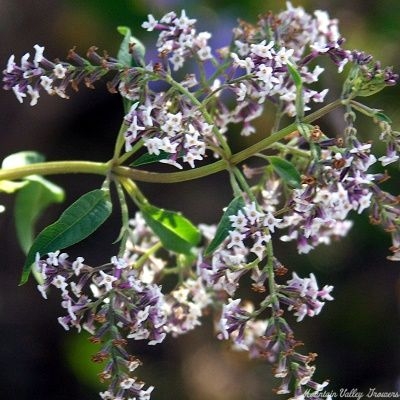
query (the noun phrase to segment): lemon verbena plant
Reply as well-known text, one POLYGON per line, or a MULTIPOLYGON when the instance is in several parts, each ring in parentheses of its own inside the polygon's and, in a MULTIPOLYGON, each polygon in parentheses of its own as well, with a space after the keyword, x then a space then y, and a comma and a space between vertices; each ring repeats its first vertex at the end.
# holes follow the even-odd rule
POLYGON ((35 44, 33 57, 28 52, 19 60, 12 54, 3 72, 3 88, 14 93, 18 101, 35 106, 42 94, 67 98, 82 85, 93 88, 96 81, 105 81, 110 92, 121 96, 125 112, 110 159, 103 162, 65 160, 46 162, 42 155, 33 151, 16 153, 4 159, 0 173, 0 190, 17 196, 16 207, 25 207, 25 212, 15 214, 18 238, 26 256, 20 283, 26 283, 32 271, 41 295, 46 298, 49 290, 59 290, 64 314, 57 319, 64 329, 88 330, 92 342, 102 344, 91 360, 105 365, 99 379, 107 385, 100 395, 103 399, 149 399, 154 388, 135 377, 141 361, 128 351, 127 342, 138 340, 155 346, 168 335, 177 337, 200 326, 205 311, 214 318, 217 338, 232 343, 232 349, 244 351, 271 364, 273 376, 277 379, 274 391, 296 399, 317 398, 329 380, 319 382, 314 378, 316 353, 303 353, 293 325, 317 314, 333 299, 331 285, 319 285, 315 275, 299 276, 294 269, 281 263, 273 244, 285 240, 292 251, 305 254, 322 244, 328 245, 348 234, 355 214, 368 213, 371 223, 381 225, 393 238, 388 259, 400 260, 399 198, 381 189, 381 183, 388 178, 384 167, 399 160, 400 136, 382 110, 369 108, 360 100, 396 83, 398 75, 362 51, 346 49, 335 19, 319 9, 311 14, 289 3, 282 13, 261 15, 255 24, 239 21, 225 47, 216 49, 210 46, 211 33, 196 31, 196 21, 182 12, 149 17, 141 26, 154 36, 157 56, 150 60, 142 43, 125 27, 117 28, 124 37, 115 57, 91 47, 84 56, 71 48, 65 61, 45 58, 44 47, 35 44), (232 190, 232 196, 215 225, 194 224, 177 210, 171 211, 150 203, 140 188, 141 181, 159 184, 199 179, 224 170, 227 184, 232 190), (104 176, 104 182, 69 205, 56 221, 36 235, 34 222, 48 205, 63 200, 63 190, 43 176, 70 173, 98 174, 104 176), (116 209, 122 215, 120 232, 114 253, 100 265, 93 265, 83 256, 69 257, 67 248, 89 237, 116 209), (249 136, 256 132, 255 122, 266 110, 275 112, 275 123, 256 142, 234 154, 231 143, 237 135, 249 136), (380 155, 372 142, 363 142, 357 133, 356 115, 367 116, 387 150, 380 155), (342 113, 345 130, 324 132, 316 123, 334 110, 342 113), (341 81, 344 87, 336 100, 324 104, 329 87, 321 88, 320 76, 334 74, 323 82, 341 81), (164 163, 168 171, 148 171, 149 164, 164 163), (165 289, 163 282, 175 275, 175 287, 165 289), (33 193, 40 193, 39 201, 27 207, 33 193), (333 64, 326 70, 317 63, 333 64))

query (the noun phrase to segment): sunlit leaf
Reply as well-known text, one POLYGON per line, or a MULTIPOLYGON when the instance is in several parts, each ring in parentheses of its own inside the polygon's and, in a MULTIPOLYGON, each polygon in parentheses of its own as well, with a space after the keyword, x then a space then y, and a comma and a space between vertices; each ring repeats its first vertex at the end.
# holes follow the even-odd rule
POLYGON ((205 256, 209 255, 215 251, 220 245, 228 236, 230 230, 232 230, 231 222, 229 217, 237 214, 239 210, 245 206, 245 203, 241 195, 232 200, 226 209, 218 225, 215 236, 205 251, 205 256))
POLYGON ((144 58, 145 52, 145 47, 141 41, 132 35, 129 27, 123 26, 117 27, 118 32, 124 36, 119 49, 117 57, 119 62, 129 67, 140 66, 144 66, 145 64, 144 58))
POLYGON ((387 115, 382 112, 376 112, 374 115, 374 116, 378 121, 385 122, 389 124, 393 123, 392 122, 392 121, 387 115))
POLYGON ((25 186, 28 183, 24 181, 16 182, 7 180, 3 180, 1 181, 0 182, 0 192, 3 192, 9 194, 13 193, 19 190, 25 186))
POLYGON ((22 166, 35 163, 44 162, 45 160, 44 156, 38 152, 32 151, 22 151, 8 156, 3 160, 2 165, 2 169, 8 169, 22 166))
MULTIPOLYGON (((137 66, 143 67, 145 64, 144 56, 145 54, 145 48, 141 41, 131 35, 131 31, 129 27, 124 26, 120 26, 116 28, 120 34, 124 36, 119 49, 117 56, 118 61, 125 66, 129 68, 137 66)), ((134 102, 124 97, 123 101, 125 113, 128 113, 133 103, 134 102)))
POLYGON ((97 189, 83 195, 64 211, 58 220, 44 229, 35 239, 28 253, 21 279, 21 284, 25 283, 29 276, 31 270, 31 266, 35 259, 37 252, 41 256, 50 252, 63 249, 81 241, 98 229, 110 215, 112 210, 112 205, 108 191, 97 189))
POLYGON ((130 166, 135 167, 139 166, 153 163, 162 160, 169 158, 171 154, 164 151, 160 151, 159 155, 146 153, 137 158, 134 162, 130 164, 130 166))
POLYGON ((142 214, 146 222, 152 230, 159 238, 165 248, 176 253, 190 254, 192 247, 197 245, 200 241, 201 237, 199 230, 187 219, 179 213, 172 211, 161 209, 148 204, 141 208, 142 214))
POLYGON ((25 182, 26 185, 17 193, 14 212, 17 235, 20 245, 24 252, 27 253, 32 244, 35 235, 34 228, 36 221, 42 213, 50 204, 63 202, 64 198, 64 192, 62 188, 39 176, 29 176, 25 182))
POLYGON ((268 156, 267 158, 274 170, 282 179, 286 184, 292 187, 296 188, 300 187, 301 183, 301 177, 299 173, 292 163, 285 159, 277 156, 268 156))

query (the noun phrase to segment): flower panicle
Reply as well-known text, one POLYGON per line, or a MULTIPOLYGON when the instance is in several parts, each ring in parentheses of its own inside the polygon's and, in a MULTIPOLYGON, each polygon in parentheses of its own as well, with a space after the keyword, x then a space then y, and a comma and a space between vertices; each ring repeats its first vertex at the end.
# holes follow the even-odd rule
MULTIPOLYGON (((74 91, 78 90, 80 84, 82 83, 89 88, 94 88, 93 84, 111 71, 116 71, 117 82, 121 79, 121 73, 126 68, 115 59, 111 58, 105 52, 103 56, 99 55, 95 46, 90 47, 87 53, 87 58, 84 58, 77 53, 75 48, 71 49, 68 53, 67 59, 72 62, 58 60, 54 61, 48 60, 44 55, 44 46, 34 45, 35 53, 32 60, 29 52, 23 55, 19 64, 16 62, 15 55, 11 55, 8 60, 6 69, 3 72, 3 89, 13 91, 18 101, 22 103, 27 96, 31 97, 29 105, 33 106, 37 104, 41 92, 43 91, 50 95, 55 95, 68 100, 67 88, 71 87, 74 91)), ((115 82, 107 86, 111 90, 118 84, 115 82)))

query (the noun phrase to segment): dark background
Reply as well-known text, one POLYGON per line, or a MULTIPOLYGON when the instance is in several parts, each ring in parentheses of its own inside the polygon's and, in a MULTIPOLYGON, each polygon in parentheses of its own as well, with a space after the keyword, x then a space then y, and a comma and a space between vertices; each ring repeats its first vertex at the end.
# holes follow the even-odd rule
MULTIPOLYGON (((328 304, 319 317, 294 326, 298 338, 305 341, 307 350, 319 353, 317 375, 319 382, 329 376, 331 384, 327 389, 339 392, 339 388, 385 391, 399 390, 399 264, 385 260, 391 239, 378 228, 369 226, 367 216, 355 216, 356 223, 348 238, 329 247, 321 247, 308 256, 298 257, 291 246, 277 247, 277 257, 302 275, 315 272, 321 285, 333 283, 335 301, 328 304)), ((45 302, 32 281, 22 287, 17 287, 24 258, 16 243, 12 217, 12 198, 1 195, 0 200, 8 209, 0 218, 0 398, 53 400, 72 399, 96 399, 99 389, 93 368, 87 360, 93 349, 84 337, 65 332, 55 319, 63 314, 56 291, 45 302)), ((0 0, 0 62, 5 67, 9 55, 15 53, 17 60, 37 43, 45 46, 47 58, 65 58, 68 49, 76 44, 83 55, 92 44, 115 55, 121 39, 115 28, 119 25, 128 25, 139 38, 155 38, 139 28, 149 12, 158 17, 168 11, 184 8, 189 16, 198 20, 198 29, 212 32, 218 45, 223 37, 227 38, 238 17, 254 22, 258 14, 269 10, 278 11, 285 7, 284 1, 216 1, 132 0, 22 1, 0 0)), ((114 140, 123 114, 120 99, 107 93, 100 83, 97 91, 83 89, 68 101, 43 95, 36 106, 20 105, 10 92, 0 91, 0 122, 1 132, 0 159, 20 150, 38 150, 50 160, 81 159, 104 161, 111 158, 114 140)), ((272 398, 271 389, 276 383, 271 381, 270 367, 256 361, 249 362, 245 354, 232 353, 214 338, 212 324, 206 320, 203 327, 177 340, 168 339, 163 344, 151 349, 135 344, 131 349, 146 362, 137 374, 146 381, 157 386, 152 398, 158 400, 258 400, 272 398)), ((399 72, 400 4, 397 0, 371 1, 292 1, 310 11, 324 9, 341 21, 340 31, 347 39, 347 47, 364 49, 399 72)), ((222 174, 194 182, 169 185, 140 185, 147 196, 160 206, 181 211, 195 222, 215 223, 232 193, 222 174)), ((76 245, 70 252, 73 257, 81 255, 94 264, 108 260, 115 250, 110 244, 118 234, 118 215, 83 245, 76 245)), ((53 176, 49 178, 68 190, 65 205, 51 207, 40 222, 40 227, 55 220, 64 207, 85 192, 99 186, 101 179, 93 176, 53 176)), ((381 108, 400 126, 398 86, 365 101, 372 107, 381 108)), ((335 134, 342 129, 341 117, 334 114, 321 123, 325 131, 335 134)), ((377 130, 359 117, 361 134, 365 140, 377 137, 377 130)), ((399 175, 396 167, 389 169, 393 177, 388 186, 394 194, 399 194, 399 175)), ((339 91, 339 84, 333 85, 332 96, 339 91)))

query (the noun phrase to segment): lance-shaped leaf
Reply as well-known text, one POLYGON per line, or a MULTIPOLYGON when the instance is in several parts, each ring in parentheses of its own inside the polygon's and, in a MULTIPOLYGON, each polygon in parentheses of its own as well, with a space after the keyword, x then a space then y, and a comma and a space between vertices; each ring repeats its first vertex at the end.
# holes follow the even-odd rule
POLYGON ((245 205, 245 203, 241 195, 232 200, 226 209, 218 225, 215 236, 205 251, 205 255, 207 256, 214 252, 220 245, 228 236, 232 228, 231 222, 229 217, 238 213, 238 211, 242 209, 245 205))
MULTIPOLYGON (((43 212, 50 204, 64 201, 64 193, 63 189, 40 176, 36 175, 31 175, 24 178, 23 182, 16 182, 4 181, 0 182, 0 189, 13 189, 17 192, 14 210, 14 217, 18 241, 22 249, 26 254, 32 244, 34 236, 34 224, 43 212)), ((6 169, 33 164, 45 161, 45 157, 40 153, 33 151, 23 151, 11 155, 5 158, 2 163, 2 168, 6 169)))
POLYGON ((296 99, 295 103, 296 109, 296 119, 298 120, 302 120, 304 116, 304 108, 303 85, 302 78, 301 76, 297 66, 293 63, 288 61, 287 66, 288 70, 294 83, 296 87, 296 99))
POLYGON ((36 222, 39 217, 48 206, 54 203, 61 203, 64 199, 64 193, 63 189, 40 176, 34 176, 26 177, 26 185, 18 191, 15 202, 15 207, 14 211, 16 231, 19 242, 22 249, 26 255, 31 246, 35 235, 34 228, 36 222))
MULTIPOLYGON (((118 61, 122 64, 128 68, 138 66, 143 67, 145 64, 144 56, 145 54, 145 48, 142 42, 136 38, 131 35, 131 31, 128 27, 124 26, 117 27, 118 32, 124 36, 119 49, 117 56, 118 61)), ((134 102, 124 97, 123 101, 125 113, 128 113, 133 103, 134 102)))
POLYGON ((112 208, 112 204, 110 200, 109 192, 105 190, 97 189, 85 194, 76 201, 64 211, 58 220, 44 229, 35 239, 28 253, 26 261, 24 266, 20 284, 26 283, 31 270, 31 266, 35 259, 37 253, 41 256, 48 253, 68 247, 83 240, 99 228, 111 214, 112 208))
POLYGON ((130 164, 130 166, 135 167, 139 166, 153 163, 162 160, 169 158, 171 154, 164 151, 160 151, 159 155, 146 153, 137 158, 134 162, 130 164))
POLYGON ((301 177, 299 173, 292 163, 283 158, 276 156, 268 156, 267 158, 274 170, 282 179, 287 185, 292 187, 297 188, 301 186, 301 177))
POLYGON ((199 244, 201 237, 199 230, 187 219, 179 213, 172 211, 161 209, 151 205, 147 204, 140 208, 146 222, 152 230, 159 238, 163 245, 166 249, 177 253, 190 254, 193 247, 199 244))
POLYGON ((118 61, 128 67, 137 66, 144 66, 145 64, 144 58, 145 52, 145 47, 141 41, 132 35, 129 27, 124 26, 120 26, 116 28, 120 34, 124 36, 124 38, 122 41, 117 55, 118 61))
POLYGON ((13 168, 26 165, 35 163, 44 162, 45 160, 44 156, 38 152, 32 151, 23 151, 21 152, 15 153, 8 156, 3 160, 2 164, 2 168, 5 169, 13 168))

